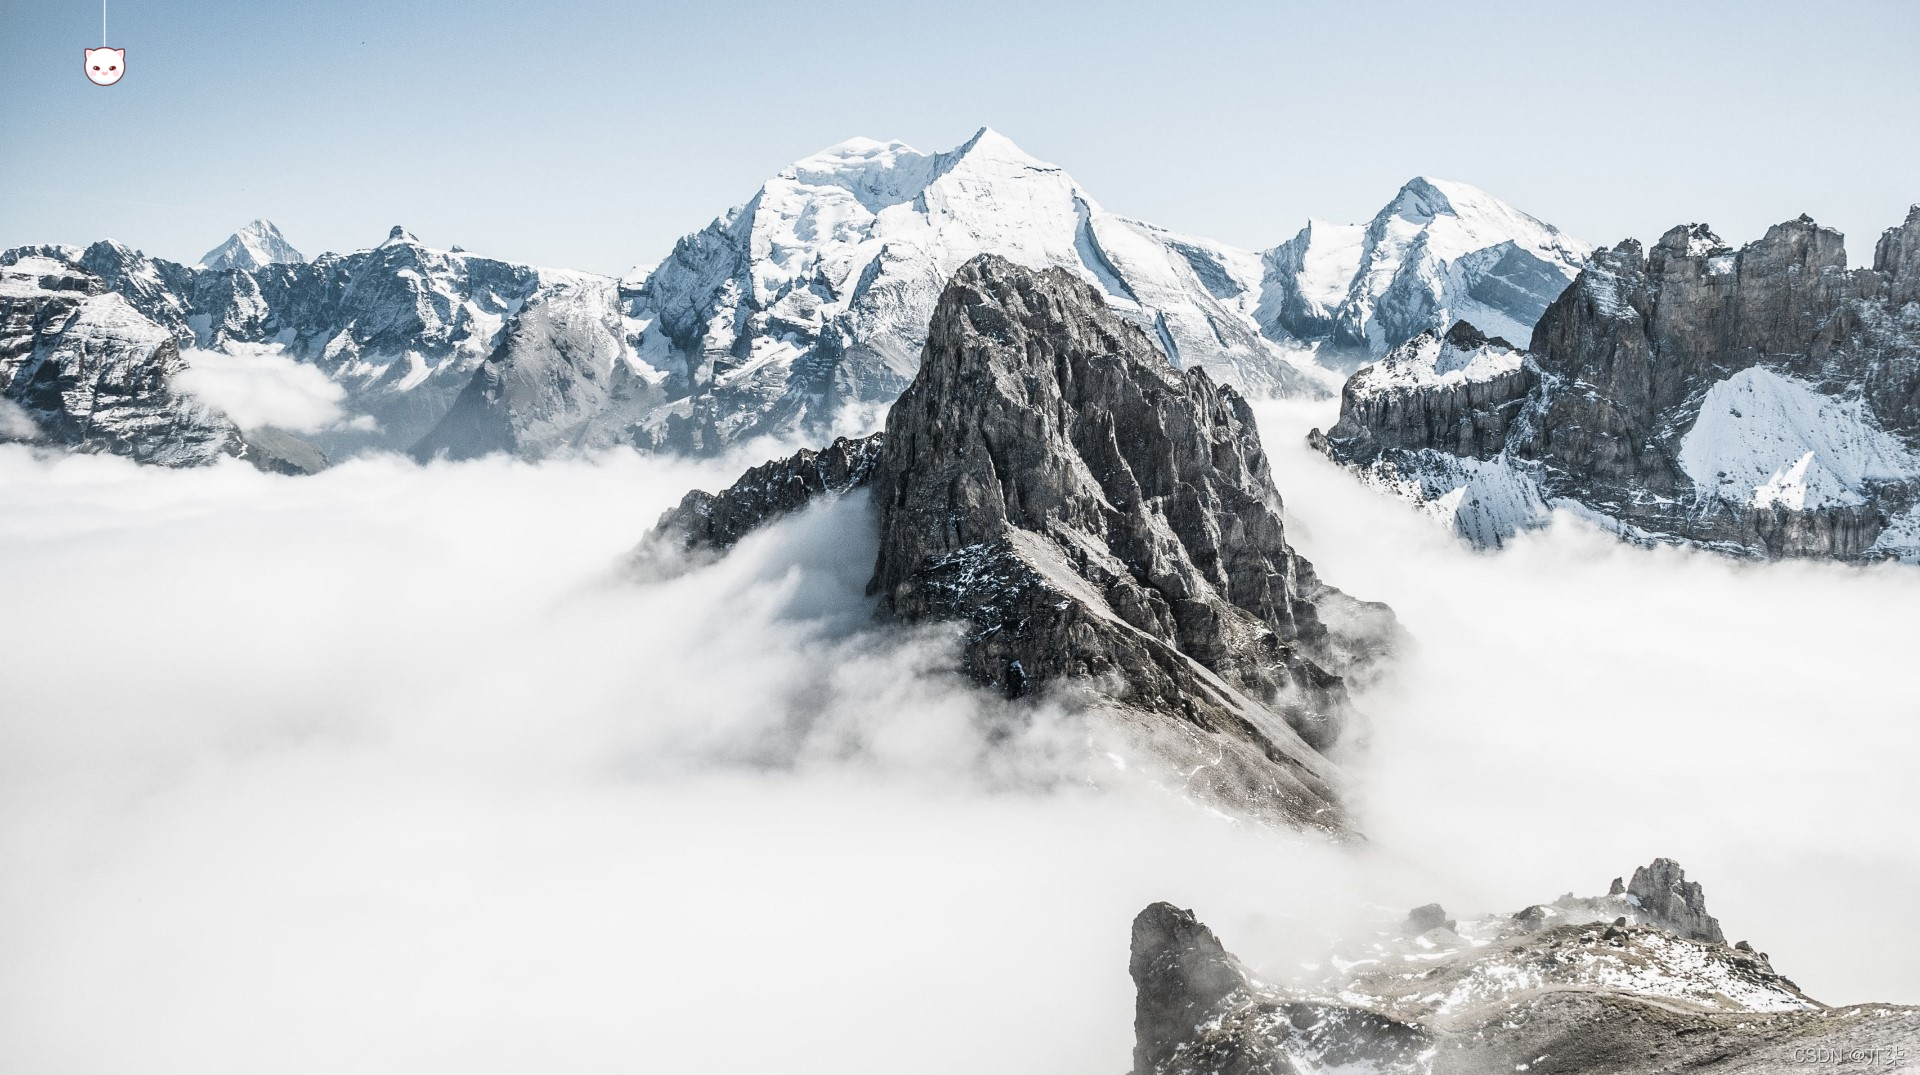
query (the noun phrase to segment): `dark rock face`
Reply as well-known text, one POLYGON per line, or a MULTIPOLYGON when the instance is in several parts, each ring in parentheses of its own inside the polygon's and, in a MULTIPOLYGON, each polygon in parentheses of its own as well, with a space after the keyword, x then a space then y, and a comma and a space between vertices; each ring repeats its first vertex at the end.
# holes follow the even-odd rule
MULTIPOLYGON (((1614 520, 1625 537, 1697 544, 1746 556, 1920 557, 1920 520, 1909 516, 1920 484, 1920 304, 1915 304, 1920 271, 1920 208, 1878 243, 1874 269, 1849 270, 1840 234, 1802 216, 1735 252, 1703 225, 1676 226, 1648 252, 1631 240, 1598 252, 1535 326, 1529 353, 1511 374, 1411 392, 1368 368, 1348 382, 1340 423, 1318 443, 1335 458, 1371 474, 1437 474, 1465 459, 1490 461, 1537 486, 1543 498, 1575 502, 1614 520)), ((1444 495, 1445 481, 1428 481, 1423 495, 1444 495)))
POLYGON ((867 485, 885 446, 884 432, 856 440, 840 438, 825 450, 802 450, 791 457, 754 467, 720 495, 694 490, 656 524, 655 534, 682 550, 727 551, 751 531, 801 509, 823 497, 841 494, 867 485))
POLYGON ((1521 361, 1521 351, 1500 337, 1489 338, 1465 321, 1456 323, 1443 337, 1429 330, 1349 379, 1343 391, 1341 419, 1325 436, 1341 446, 1342 458, 1369 462, 1388 451, 1434 449, 1469 458, 1492 459, 1504 451, 1510 427, 1539 378, 1536 368, 1521 361), (1482 376, 1450 379, 1418 376, 1397 367, 1401 356, 1424 356, 1435 351, 1430 368, 1464 369, 1478 354, 1489 353, 1497 368, 1482 376), (1501 356, 1512 356, 1512 361, 1500 363, 1501 356))
POLYGON ((1297 1000, 1253 977, 1188 910, 1157 902, 1141 912, 1133 922, 1129 969, 1136 988, 1134 1075, 1181 1075, 1222 1072, 1268 1075, 1299 1075, 1328 1066, 1355 1064, 1384 1073, 1423 1072, 1423 1055, 1431 1045, 1426 1034, 1410 1025, 1360 1008, 1297 1000))
POLYGON ((754 525, 830 493, 868 483, 879 519, 880 550, 871 585, 881 618, 902 623, 958 621, 965 625, 960 666, 969 677, 1014 698, 1075 689, 1116 706, 1157 752, 1179 761, 1196 790, 1247 814, 1340 829, 1337 770, 1320 753, 1337 741, 1349 711, 1344 676, 1364 669, 1388 649, 1397 627, 1386 607, 1358 602, 1324 584, 1286 542, 1276 492, 1246 403, 1198 370, 1175 372, 1141 331, 1108 311, 1094 290, 1063 271, 1033 272, 985 255, 957 272, 937 306, 918 375, 889 415, 886 434, 761 467, 721 495, 693 494, 665 519, 658 537, 688 548, 725 548, 754 525))
POLYGON ((1196 919, 1192 912, 1161 901, 1144 909, 1133 921, 1129 972, 1136 988, 1134 1071, 1143 1072, 1159 1071, 1206 1017, 1234 992, 1249 989, 1248 975, 1237 959, 1227 953, 1210 929, 1196 919))
POLYGON ((1702 885, 1686 880, 1684 870, 1672 859, 1656 858, 1649 866, 1637 868, 1625 893, 1658 924, 1678 935, 1717 944, 1725 944, 1725 938, 1718 921, 1706 911, 1702 885))
POLYGON ((1457 929, 1457 922, 1447 916, 1443 906, 1437 903, 1432 903, 1415 908, 1409 913, 1404 932, 1416 936, 1433 930, 1443 928, 1450 931, 1457 929))

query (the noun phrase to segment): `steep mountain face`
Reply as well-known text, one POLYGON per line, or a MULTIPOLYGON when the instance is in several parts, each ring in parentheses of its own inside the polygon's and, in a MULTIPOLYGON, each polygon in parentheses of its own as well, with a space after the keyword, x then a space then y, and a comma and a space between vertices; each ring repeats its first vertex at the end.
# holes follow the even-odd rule
MULTIPOLYGON (((363 419, 359 427, 320 432, 315 439, 340 452, 366 446, 407 449, 433 428, 503 340, 525 349, 533 340, 544 361, 566 364, 581 382, 603 383, 613 379, 608 352, 578 346, 555 324, 611 324, 616 340, 620 320, 614 283, 603 277, 537 268, 430 248, 397 226, 380 246, 348 254, 326 254, 310 262, 277 261, 253 267, 195 268, 152 257, 110 240, 83 249, 21 248, 0 255, 0 263, 28 256, 55 256, 101 279, 111 291, 173 336, 178 347, 247 354, 263 348, 315 366, 346 389, 346 413, 363 419), (530 304, 540 311, 515 340, 508 341, 507 324, 530 304)), ((529 413, 528 424, 538 431, 543 412, 529 413)), ((242 229, 240 245, 264 240, 242 229)))
POLYGON ((199 267, 215 271, 260 269, 272 264, 305 262, 306 258, 288 242, 272 222, 256 218, 220 245, 209 251, 199 262, 199 267))
MULTIPOLYGON (((1183 368, 1198 367, 1261 394, 1326 394, 1332 382, 1306 359, 1303 348, 1264 337, 1251 314, 1258 301, 1259 261, 1254 254, 1172 233, 1106 212, 1059 167, 1032 158, 998 133, 985 129, 950 153, 924 154, 900 143, 855 139, 801 161, 766 183, 750 201, 685 239, 643 279, 629 280, 624 298, 638 355, 658 374, 669 404, 645 418, 646 441, 676 450, 705 451, 761 434, 822 438, 868 433, 913 377, 931 313, 947 277, 976 254, 991 252, 1028 267, 1061 267, 1096 287, 1115 310, 1146 330, 1166 359, 1183 368)), ((493 402, 508 415, 490 423, 515 429, 519 413, 493 402)), ((589 440, 642 439, 595 430, 589 440)), ((624 411, 611 424, 631 422, 624 411)))
POLYGON ((1175 371, 1144 332, 1106 307, 1098 290, 1065 270, 1031 271, 986 255, 963 266, 941 295, 915 379, 890 413, 885 433, 759 468, 721 495, 694 493, 662 520, 653 542, 690 550, 722 550, 755 526, 836 491, 868 487, 881 539, 871 589, 883 622, 960 624, 960 671, 1006 695, 1088 698, 1181 774, 1190 789, 1245 815, 1340 830, 1339 771, 1322 753, 1336 742, 1349 715, 1344 676, 1363 670, 1389 648, 1395 629, 1390 611, 1349 598, 1321 581, 1286 543, 1279 499, 1246 402, 1199 369, 1175 371))
POLYGON ((1598 254, 1535 328, 1529 353, 1444 372, 1439 364, 1460 361, 1427 342, 1409 345, 1348 381, 1340 421, 1320 442, 1334 458, 1355 467, 1369 480, 1419 500, 1480 544, 1496 544, 1562 506, 1595 519, 1631 540, 1691 543, 1742 556, 1920 559, 1920 454, 1920 306, 1915 287, 1920 208, 1879 242, 1873 269, 1849 270, 1840 234, 1802 216, 1735 252, 1703 225, 1675 227, 1648 253, 1631 240, 1598 254))
MULTIPOLYGON (((1830 1008, 1809 998, 1744 941, 1729 947, 1706 912, 1698 884, 1687 886, 1679 905, 1654 905, 1617 882, 1609 896, 1563 898, 1510 914, 1451 921, 1437 905, 1417 909, 1405 924, 1344 941, 1317 965, 1325 977, 1286 987, 1264 980, 1231 955, 1192 913, 1161 903, 1146 908, 1134 922, 1130 966, 1137 990, 1135 1075, 1182 1075, 1221 1071, 1295 1074, 1350 1063, 1385 1075, 1470 1075, 1492 1071, 1637 1073, 1676 1070, 1783 1072, 1867 1048, 1880 1049, 1883 1064, 1920 1046, 1920 1008, 1874 1004, 1830 1008)), ((1685 880, 1677 865, 1664 858, 1635 872, 1635 885, 1656 886, 1661 900, 1685 880)))
POLYGON ((1343 226, 1312 222, 1298 236, 1263 255, 1262 301, 1256 315, 1269 337, 1309 342, 1323 364, 1349 370, 1428 330, 1442 331, 1458 320, 1467 320, 1499 336, 1524 341, 1542 314, 1576 276, 1592 248, 1479 190, 1460 183, 1421 177, 1410 181, 1367 225, 1343 226))
POLYGON ((228 457, 244 457, 264 469, 299 473, 314 468, 313 456, 275 436, 249 438, 221 414, 174 389, 173 379, 185 366, 174 336, 108 289, 106 281, 67 262, 44 256, 23 256, 0 268, 0 440, 53 444, 80 451, 119 454, 144 462, 172 466, 204 465, 228 457))

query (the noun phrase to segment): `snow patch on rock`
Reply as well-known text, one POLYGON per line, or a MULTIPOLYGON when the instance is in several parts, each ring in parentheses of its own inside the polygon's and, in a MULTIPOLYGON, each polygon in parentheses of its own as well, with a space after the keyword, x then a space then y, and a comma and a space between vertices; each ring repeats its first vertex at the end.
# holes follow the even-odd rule
POLYGON ((1698 418, 1681 443, 1680 466, 1703 492, 1734 504, 1802 510, 1865 504, 1864 485, 1876 481, 1900 481, 1920 477, 1920 460, 1898 439, 1881 430, 1859 403, 1841 400, 1821 392, 1808 383, 1758 366, 1740 371, 1708 388, 1698 418))

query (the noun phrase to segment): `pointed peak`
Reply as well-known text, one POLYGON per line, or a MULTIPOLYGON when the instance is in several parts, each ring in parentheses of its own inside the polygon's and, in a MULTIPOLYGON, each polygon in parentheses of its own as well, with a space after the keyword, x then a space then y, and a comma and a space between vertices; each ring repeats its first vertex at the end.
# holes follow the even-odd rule
POLYGON ((947 155, 956 159, 981 159, 1018 161, 1039 164, 1038 160, 1023 150, 1009 138, 991 127, 983 126, 966 142, 947 155))
POLYGON ((1467 184, 1420 174, 1404 183, 1387 209, 1395 215, 1428 219, 1442 215, 1461 215, 1477 207, 1495 207, 1510 214, 1513 210, 1486 192, 1467 184))
POLYGON ((390 230, 388 237, 380 246, 384 247, 394 245, 419 245, 419 240, 410 232, 400 225, 395 225, 390 230))
POLYGON ((206 253, 199 262, 201 267, 212 270, 249 270, 262 268, 270 264, 305 261, 304 256, 290 244, 272 221, 257 217, 243 226, 221 244, 206 253))

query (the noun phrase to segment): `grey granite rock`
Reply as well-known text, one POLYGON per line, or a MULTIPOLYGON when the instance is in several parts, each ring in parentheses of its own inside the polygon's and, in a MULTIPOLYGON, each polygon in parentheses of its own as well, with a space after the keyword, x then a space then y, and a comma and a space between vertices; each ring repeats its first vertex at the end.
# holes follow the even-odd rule
POLYGON ((1341 830, 1340 773, 1325 756, 1351 717, 1345 677, 1364 674, 1392 648, 1398 627, 1386 607, 1354 600, 1324 583, 1286 542, 1279 498, 1246 403, 1200 370, 1174 371, 1140 330, 1109 312, 1095 290, 1061 270, 1036 272, 984 255, 954 274, 937 306, 917 376, 890 413, 884 437, 848 442, 756 469, 723 494, 694 493, 664 519, 651 540, 689 550, 724 549, 752 527, 829 493, 868 484, 881 541, 871 586, 883 621, 962 623, 960 671, 1009 697, 1050 696, 1097 700, 1203 795, 1243 814, 1341 830))
POLYGON ((1208 1072, 1241 1075, 1302 1075, 1350 1066, 1384 1075, 1418 1075, 1425 1072, 1430 1036, 1414 1026, 1359 1007, 1293 997, 1259 979, 1223 948, 1212 932, 1190 912, 1163 902, 1145 908, 1133 921, 1129 968, 1136 990, 1134 1075, 1201 1075, 1208 1072))
POLYGON ((784 460, 775 460, 752 469, 719 495, 697 490, 690 492, 657 523, 653 538, 679 551, 709 550, 723 553, 753 530, 797 511, 826 496, 842 494, 868 485, 885 444, 884 432, 856 440, 841 438, 822 451, 805 449, 784 460))
POLYGON ((1674 860, 1657 857, 1650 865, 1636 869, 1624 894, 1651 918, 1653 922, 1683 937, 1720 944, 1725 943, 1725 937, 1717 920, 1706 912, 1703 889, 1699 883, 1686 881, 1684 870, 1674 860))

